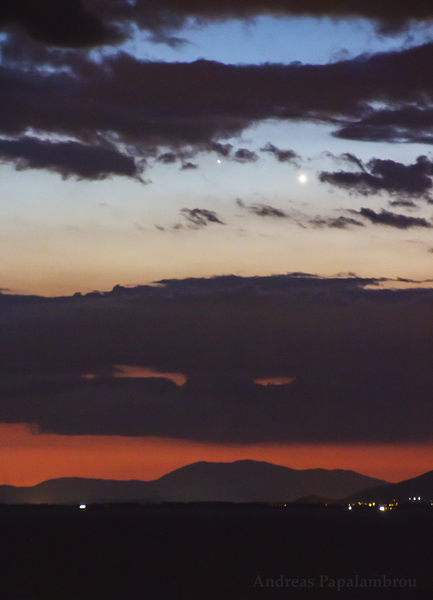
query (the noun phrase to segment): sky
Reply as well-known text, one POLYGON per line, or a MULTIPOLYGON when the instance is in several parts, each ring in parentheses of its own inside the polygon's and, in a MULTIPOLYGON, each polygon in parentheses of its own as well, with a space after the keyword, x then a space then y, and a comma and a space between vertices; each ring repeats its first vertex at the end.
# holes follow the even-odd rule
POLYGON ((6 1, 0 8, 0 257, 0 483, 32 485, 49 478, 71 476, 150 480, 194 461, 252 458, 296 468, 345 468, 394 482, 432 470, 433 441, 429 426, 432 419, 433 205, 433 10, 423 1, 392 4, 369 0, 343 12, 336 0, 213 1, 165 0, 152 7, 143 0, 48 0, 42 3, 6 1))

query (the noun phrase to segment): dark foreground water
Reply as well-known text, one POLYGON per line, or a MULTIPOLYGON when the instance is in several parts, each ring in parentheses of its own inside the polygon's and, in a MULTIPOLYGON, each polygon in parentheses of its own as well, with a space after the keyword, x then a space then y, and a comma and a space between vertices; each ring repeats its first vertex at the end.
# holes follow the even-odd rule
POLYGON ((433 599, 433 511, 405 511, 390 513, 313 509, 291 510, 239 507, 89 507, 85 509, 58 507, 0 507, 0 600, 179 600, 231 600, 285 598, 294 600, 317 599, 433 599))

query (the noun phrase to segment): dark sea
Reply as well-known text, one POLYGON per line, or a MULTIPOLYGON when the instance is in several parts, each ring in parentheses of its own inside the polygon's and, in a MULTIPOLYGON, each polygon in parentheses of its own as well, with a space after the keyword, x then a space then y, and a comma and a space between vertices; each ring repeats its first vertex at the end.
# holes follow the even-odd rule
POLYGON ((282 598, 294 600, 361 599, 433 599, 433 510, 420 510, 386 512, 339 509, 302 508, 292 509, 243 506, 199 506, 189 505, 125 506, 89 506, 82 510, 77 507, 0 507, 0 600, 248 600, 282 598))

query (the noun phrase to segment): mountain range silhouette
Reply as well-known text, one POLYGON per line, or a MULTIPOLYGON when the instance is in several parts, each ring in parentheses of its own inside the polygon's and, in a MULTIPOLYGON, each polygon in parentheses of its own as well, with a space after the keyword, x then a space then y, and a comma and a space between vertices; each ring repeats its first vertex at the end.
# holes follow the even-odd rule
POLYGON ((48 480, 31 487, 0 486, 0 503, 11 504, 61 504, 123 502, 291 502, 303 497, 317 496, 332 499, 339 499, 371 489, 387 485, 385 481, 373 478, 348 470, 333 470, 319 469, 298 470, 265 462, 249 460, 241 460, 230 463, 198 462, 179 468, 153 481, 141 481, 133 480, 125 481, 71 477, 48 480))

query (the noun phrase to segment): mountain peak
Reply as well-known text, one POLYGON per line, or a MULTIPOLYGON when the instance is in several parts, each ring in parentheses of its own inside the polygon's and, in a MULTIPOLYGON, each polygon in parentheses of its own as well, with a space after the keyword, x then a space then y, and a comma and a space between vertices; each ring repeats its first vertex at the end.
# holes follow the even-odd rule
POLYGON ((126 481, 91 479, 74 477, 49 480, 32 487, 20 488, 9 486, 0 488, 0 502, 13 503, 54 503, 66 504, 100 502, 145 502, 150 500, 175 501, 276 502, 290 502, 302 497, 317 496, 333 499, 343 498, 351 494, 386 483, 351 471, 318 469, 297 470, 263 461, 245 459, 232 462, 213 462, 201 461, 184 466, 169 473, 154 481, 126 481))

